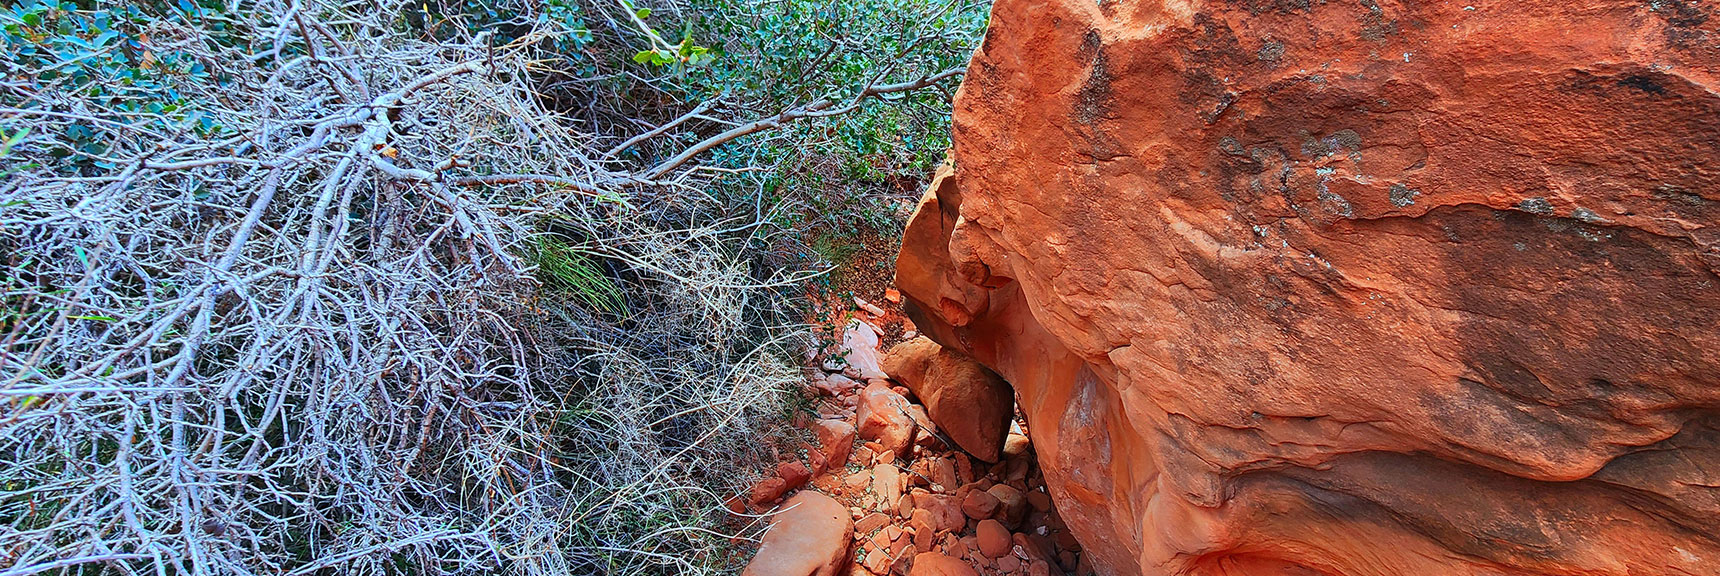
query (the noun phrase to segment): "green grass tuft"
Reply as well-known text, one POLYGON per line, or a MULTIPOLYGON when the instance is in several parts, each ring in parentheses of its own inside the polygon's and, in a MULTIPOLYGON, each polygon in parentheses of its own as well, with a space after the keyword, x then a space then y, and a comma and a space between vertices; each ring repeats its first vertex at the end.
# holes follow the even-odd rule
POLYGON ((625 299, 615 281, 589 256, 553 236, 540 236, 533 260, 538 269, 537 278, 546 286, 564 291, 596 311, 620 317, 628 317, 628 307, 625 299))

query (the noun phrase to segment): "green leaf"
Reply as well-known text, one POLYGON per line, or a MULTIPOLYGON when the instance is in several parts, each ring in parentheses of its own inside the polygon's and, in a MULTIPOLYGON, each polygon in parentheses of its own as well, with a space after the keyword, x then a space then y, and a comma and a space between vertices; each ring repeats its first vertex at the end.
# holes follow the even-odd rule
POLYGON ((0 142, 0 156, 4 156, 9 155, 11 149, 23 141, 30 131, 30 127, 24 127, 0 142))
POLYGON ((85 320, 107 322, 115 322, 120 319, 107 316, 85 315, 77 315, 75 316, 68 316, 68 318, 78 320, 85 320))
POLYGON ((649 18, 652 12, 649 8, 641 8, 636 11, 636 15, 639 19, 643 20, 649 18))

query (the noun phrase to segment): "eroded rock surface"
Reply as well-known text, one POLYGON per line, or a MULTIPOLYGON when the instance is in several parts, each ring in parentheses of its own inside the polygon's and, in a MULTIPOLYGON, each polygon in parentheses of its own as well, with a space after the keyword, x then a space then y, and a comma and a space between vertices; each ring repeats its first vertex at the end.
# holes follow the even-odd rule
POLYGON ((956 98, 954 170, 940 173, 905 233, 897 282, 919 331, 990 366, 1015 386, 1048 484, 1093 568, 1104 574, 1720 574, 1720 168, 1720 13, 1702 1, 1396 2, 997 0, 987 35, 956 98))

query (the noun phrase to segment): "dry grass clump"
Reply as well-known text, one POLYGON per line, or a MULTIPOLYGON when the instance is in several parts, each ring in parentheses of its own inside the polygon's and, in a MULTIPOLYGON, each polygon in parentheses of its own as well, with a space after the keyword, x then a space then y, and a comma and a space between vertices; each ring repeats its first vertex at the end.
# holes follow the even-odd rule
POLYGON ((704 171, 661 165, 629 174, 596 160, 617 138, 580 132, 580 122, 545 108, 533 85, 535 34, 508 43, 429 41, 387 31, 375 4, 266 1, 227 16, 252 36, 246 49, 225 46, 167 19, 152 24, 152 41, 192 56, 224 80, 175 84, 202 115, 203 126, 189 126, 174 112, 121 109, 69 82, 4 82, 0 130, 30 129, 0 162, 0 260, 5 264, 0 328, 0 576, 51 573, 187 574, 446 573, 588 574, 697 573, 724 567, 727 536, 710 531, 738 463, 758 456, 754 431, 798 373, 791 366, 801 333, 778 318, 779 290, 805 277, 754 270, 756 238, 770 233, 770 206, 732 206, 697 192, 704 171), (56 156, 88 130, 104 145, 78 165, 56 156))

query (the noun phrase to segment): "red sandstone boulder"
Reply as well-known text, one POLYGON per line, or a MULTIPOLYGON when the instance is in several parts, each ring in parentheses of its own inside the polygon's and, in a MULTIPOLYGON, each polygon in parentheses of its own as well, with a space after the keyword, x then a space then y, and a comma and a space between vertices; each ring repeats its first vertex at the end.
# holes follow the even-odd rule
POLYGON ((1015 388, 1057 511, 1082 542, 1081 562, 1102 574, 1547 575, 1716 574, 1720 569, 1720 334, 1720 12, 1703 2, 1408 2, 999 0, 954 105, 954 171, 941 171, 905 232, 896 281, 917 330, 995 370, 1015 388))
POLYGON ((813 423, 812 427, 822 462, 821 470, 842 470, 845 465, 852 450, 857 430, 845 421, 833 419, 822 419, 813 423))
POLYGON ((996 373, 968 357, 955 351, 946 349, 929 339, 923 337, 897 343, 882 361, 883 370, 908 388, 924 405, 931 420, 960 447, 979 459, 989 462, 997 462, 1013 415, 1014 401, 1011 389, 996 373))
POLYGON ((853 529, 853 522, 847 509, 830 497, 806 490, 789 499, 784 506, 784 511, 774 517, 755 556, 742 572, 742 576, 835 576, 849 564, 848 550, 853 529))
POLYGON ((876 440, 887 451, 898 457, 904 456, 911 447, 917 430, 913 415, 912 406, 905 398, 893 391, 881 380, 874 380, 859 392, 859 405, 857 411, 857 430, 860 437, 869 440, 876 440))

